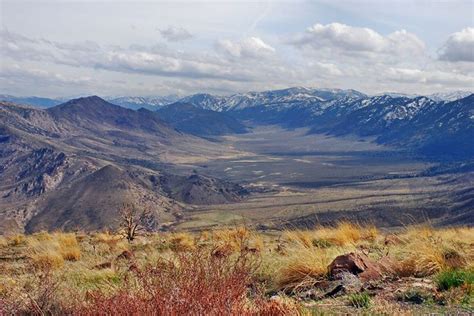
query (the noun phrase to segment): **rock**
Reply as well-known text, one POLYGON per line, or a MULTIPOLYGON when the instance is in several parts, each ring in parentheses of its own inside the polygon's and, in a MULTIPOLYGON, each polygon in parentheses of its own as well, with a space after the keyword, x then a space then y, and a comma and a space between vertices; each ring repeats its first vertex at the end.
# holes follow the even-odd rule
POLYGON ((383 256, 377 263, 379 266, 382 273, 388 275, 392 276, 396 275, 397 270, 399 270, 399 264, 396 260, 391 257, 387 256, 383 256))
POLYGON ((360 279, 355 275, 347 271, 343 271, 338 274, 338 280, 334 281, 330 283, 326 293, 325 292, 324 297, 333 297, 341 295, 356 293, 360 292, 362 289, 362 284, 360 279))
POLYGON ((133 257, 133 253, 132 252, 128 250, 124 250, 121 254, 117 256, 117 259, 126 259, 128 260, 132 258, 133 257))
POLYGON ((364 282, 376 280, 382 277, 380 266, 375 262, 370 259, 366 256, 361 254, 349 253, 350 254, 341 255, 335 258, 334 260, 328 267, 329 274, 332 279, 336 280, 340 280, 343 274, 348 272, 359 277, 364 282))
POLYGON ((381 279, 382 278, 382 274, 380 270, 377 268, 373 266, 370 266, 364 271, 358 275, 361 281, 365 283, 365 282, 376 281, 381 279))

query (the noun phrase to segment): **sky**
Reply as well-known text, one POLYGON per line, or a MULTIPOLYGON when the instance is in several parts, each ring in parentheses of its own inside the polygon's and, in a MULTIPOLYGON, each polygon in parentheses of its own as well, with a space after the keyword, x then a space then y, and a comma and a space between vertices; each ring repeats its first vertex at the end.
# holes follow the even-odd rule
POLYGON ((355 89, 370 94, 393 92, 412 94, 427 94, 460 90, 472 91, 474 86, 474 1, 383 0, 271 1, 160 1, 64 0, 48 1, 0 0, 0 93, 21 96, 68 97, 95 94, 103 96, 133 96, 186 95, 203 92, 223 95, 251 91, 259 91, 299 86, 317 88, 355 89))

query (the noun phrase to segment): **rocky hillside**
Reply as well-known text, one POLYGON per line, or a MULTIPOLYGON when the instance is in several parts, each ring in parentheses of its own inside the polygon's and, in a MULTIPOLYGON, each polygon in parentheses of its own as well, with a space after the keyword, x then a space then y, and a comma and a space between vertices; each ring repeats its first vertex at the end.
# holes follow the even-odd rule
POLYGON ((189 204, 230 202, 241 198, 247 193, 240 186, 199 175, 176 175, 168 171, 163 172, 169 162, 190 161, 201 161, 212 155, 217 156, 225 152, 215 144, 178 131, 160 119, 156 113, 146 110, 133 111, 109 103, 97 97, 88 97, 75 100, 44 110, 0 102, 0 216, 2 229, 22 231, 25 227, 29 231, 61 229, 85 229, 92 230, 117 225, 116 218, 119 206, 126 201, 149 207, 153 210, 155 220, 150 222, 149 229, 158 229, 162 224, 176 222, 189 204))

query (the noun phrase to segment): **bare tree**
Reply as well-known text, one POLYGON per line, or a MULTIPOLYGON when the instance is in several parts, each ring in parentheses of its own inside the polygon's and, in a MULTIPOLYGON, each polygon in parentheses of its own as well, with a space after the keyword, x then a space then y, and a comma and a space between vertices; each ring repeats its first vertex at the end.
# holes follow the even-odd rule
POLYGON ((120 210, 120 230, 122 235, 130 242, 131 242, 138 236, 139 232, 145 230, 145 225, 147 221, 151 218, 151 210, 147 209, 140 210, 132 204, 124 204, 120 210))

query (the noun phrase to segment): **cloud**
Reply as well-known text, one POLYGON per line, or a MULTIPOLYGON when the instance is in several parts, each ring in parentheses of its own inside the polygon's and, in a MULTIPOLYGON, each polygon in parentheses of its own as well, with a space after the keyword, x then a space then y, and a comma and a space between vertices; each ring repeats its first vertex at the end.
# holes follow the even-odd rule
POLYGON ((331 49, 349 54, 354 53, 372 53, 395 54, 407 55, 410 54, 419 54, 423 52, 425 48, 424 44, 416 35, 403 30, 397 31, 385 36, 369 28, 355 27, 339 23, 324 24, 316 24, 308 28, 304 33, 295 35, 295 38, 289 40, 288 42, 298 47, 309 47, 315 50, 331 49))
POLYGON ((80 76, 69 77, 60 73, 48 71, 39 68, 23 67, 17 64, 4 65, 0 70, 0 81, 6 84, 15 84, 34 83, 35 85, 66 86, 75 85, 84 86, 93 83, 93 79, 86 76, 80 76))
POLYGON ((0 38, 2 45, 0 49, 1 55, 17 61, 28 61, 47 62, 81 68, 103 69, 111 71, 168 77, 178 77, 198 79, 205 78, 222 79, 232 81, 253 81, 251 74, 242 69, 234 68, 232 64, 221 61, 217 58, 200 54, 187 54, 169 50, 164 47, 149 47, 134 45, 125 48, 117 46, 102 47, 93 42, 71 43, 62 43, 41 39, 32 39, 14 33, 0 32, 0 38))
POLYGON ((386 73, 387 78, 396 82, 412 84, 448 85, 454 86, 458 85, 459 86, 469 85, 469 81, 472 83, 474 78, 470 76, 437 69, 425 70, 409 68, 389 68, 386 73))
POLYGON ((176 27, 170 26, 166 29, 159 30, 159 31, 162 37, 164 37, 167 41, 172 42, 177 42, 191 39, 193 36, 190 32, 185 29, 181 27, 176 27))
POLYGON ((178 92, 182 94, 204 92, 228 93, 282 88, 299 85, 321 87, 353 88, 365 92, 400 91, 410 93, 420 93, 451 89, 469 89, 474 81, 474 63, 450 63, 431 58, 427 53, 419 53, 425 46, 415 35, 402 30, 383 36, 373 30, 346 26, 341 28, 327 27, 334 24, 309 28, 315 32, 304 31, 288 46, 278 43, 278 50, 258 37, 245 37, 239 40, 219 40, 207 50, 191 48, 185 52, 163 44, 158 45, 130 44, 126 46, 109 45, 83 41, 67 43, 40 38, 31 38, 18 34, 5 31, 0 33, 0 53, 3 63, 0 72, 0 86, 11 92, 20 91, 24 94, 29 94, 28 89, 42 95, 42 90, 51 95, 63 93, 73 94, 78 90, 99 94, 107 93, 112 94, 129 92, 135 94, 163 93, 168 94, 178 92))
POLYGON ((442 48, 439 57, 440 60, 455 62, 474 62, 474 28, 470 27, 454 33, 450 35, 448 39, 442 48))
POLYGON ((228 56, 236 58, 244 57, 245 58, 259 58, 271 55, 271 54, 275 53, 275 49, 271 46, 267 44, 261 39, 257 37, 249 37, 243 39, 239 41, 223 40, 219 40, 216 45, 219 50, 228 56))

